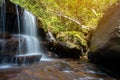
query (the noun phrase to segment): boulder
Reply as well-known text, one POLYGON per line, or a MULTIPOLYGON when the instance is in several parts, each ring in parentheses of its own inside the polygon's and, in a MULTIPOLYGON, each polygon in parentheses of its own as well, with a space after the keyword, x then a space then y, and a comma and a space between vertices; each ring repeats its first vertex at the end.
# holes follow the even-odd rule
POLYGON ((101 64, 110 68, 114 68, 115 69, 119 67, 120 67, 120 64, 119 66, 118 61, 120 61, 120 9, 119 11, 120 7, 120 4, 118 3, 119 4, 114 4, 114 5, 110 7, 100 20, 97 27, 96 31, 94 33, 90 42, 90 46, 91 52, 89 52, 88 57, 91 60, 97 63, 101 64))
POLYGON ((75 48, 71 48, 68 46, 63 42, 49 42, 48 44, 47 42, 47 47, 48 51, 52 52, 53 53, 58 55, 58 57, 63 58, 70 58, 79 59, 80 57, 81 54, 82 56, 81 51, 82 50, 75 48))

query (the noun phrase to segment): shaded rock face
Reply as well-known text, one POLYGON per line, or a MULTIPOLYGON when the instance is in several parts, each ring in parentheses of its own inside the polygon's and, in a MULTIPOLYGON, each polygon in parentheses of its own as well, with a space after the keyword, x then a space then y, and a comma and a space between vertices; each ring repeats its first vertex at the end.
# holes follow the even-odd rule
POLYGON ((109 9, 108 10, 101 19, 98 24, 96 31, 94 33, 90 43, 91 46, 89 47, 93 50, 91 51, 94 51, 98 49, 102 48, 109 44, 111 44, 111 40, 113 42, 117 42, 113 40, 117 39, 115 38, 119 39, 120 36, 119 31, 120 26, 119 28, 120 22, 120 9, 119 11, 120 5, 119 4, 115 6, 113 6, 109 9))
POLYGON ((39 62, 42 56, 43 55, 29 55, 25 54, 27 53, 27 48, 26 41, 27 41, 25 37, 22 35, 17 34, 13 35, 11 35, 11 34, 7 32, 3 33, 1 31, 0 38, 0 64, 5 63, 9 63, 24 64, 30 64, 35 62, 39 62))
POLYGON ((90 52, 88 57, 95 62, 99 63, 105 66, 110 67, 116 69, 117 67, 119 71, 120 69, 119 70, 118 65, 120 68, 120 64, 119 66, 118 61, 120 61, 120 9, 119 11, 120 7, 120 4, 116 4, 118 5, 114 5, 110 8, 108 10, 103 16, 99 22, 98 26, 95 32, 94 33, 90 43, 91 52, 90 52))
POLYGON ((12 35, 10 33, 6 32, 0 32, 0 40, 1 38, 8 39, 12 37, 12 35))
POLYGON ((7 33, 7 34, 3 33, 3 35, 7 35, 8 36, 6 36, 3 38, 2 39, 0 35, 0 63, 4 61, 2 60, 7 60, 5 61, 9 63, 10 62, 11 62, 13 57, 17 54, 19 54, 19 41, 21 41, 22 45, 20 46, 21 48, 22 53, 24 54, 26 49, 25 43, 25 39, 22 37, 19 39, 18 35, 12 35, 12 37, 10 33, 7 33), (9 34, 9 38, 8 35, 9 34))
POLYGON ((120 9, 119 11, 120 7, 120 4, 118 4, 113 6, 105 13, 107 14, 104 14, 103 19, 102 17, 98 24, 98 26, 95 32, 94 33, 90 43, 90 47, 92 51, 92 52, 96 52, 101 51, 102 53, 100 54, 104 54, 105 52, 108 53, 114 52, 116 55, 119 55, 115 53, 119 53, 120 51, 120 9), (104 50, 103 52, 100 50, 104 50))
MULTIPOLYGON (((11 14, 16 15, 16 4, 14 4, 11 2, 9 1, 11 0, 5 0, 6 4, 6 12, 7 14, 11 14)), ((22 8, 18 6, 18 10, 20 15, 22 15, 23 11, 23 9, 22 8)))
POLYGON ((39 37, 41 41, 46 41, 46 35, 44 29, 42 27, 38 27, 37 30, 39 34, 38 33, 38 37, 39 37))
POLYGON ((81 55, 81 50, 79 49, 74 48, 70 48, 67 46, 65 46, 65 43, 61 42, 53 43, 55 42, 50 42, 47 44, 47 48, 49 52, 50 51, 53 53, 58 55, 58 57, 63 58, 70 58, 79 59, 82 54, 81 55))
MULTIPOLYGON (((1 20, 0 18, 1 23, 0 28, 2 32, 6 31, 7 32, 16 34, 17 32, 18 34, 18 20, 16 8, 16 5, 11 2, 9 1, 11 0, 5 0, 5 4, 2 6, 0 6, 0 8, 1 20), (5 22, 3 19, 4 16, 5 22), (5 13, 2 13, 3 12, 5 13)), ((22 17, 21 17, 23 13, 24 9, 18 6, 18 11, 20 18, 20 22, 22 19, 22 17)), ((21 26, 23 25, 19 25, 21 26)), ((23 27, 19 27, 21 28, 23 27)))

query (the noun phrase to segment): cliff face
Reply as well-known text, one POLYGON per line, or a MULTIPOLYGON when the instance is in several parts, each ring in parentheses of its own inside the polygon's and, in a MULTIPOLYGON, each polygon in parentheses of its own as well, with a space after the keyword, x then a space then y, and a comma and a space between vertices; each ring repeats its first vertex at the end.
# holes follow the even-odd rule
POLYGON ((120 9, 119 11, 120 7, 120 4, 115 4, 117 5, 113 5, 111 8, 110 7, 107 11, 103 16, 99 22, 98 26, 95 32, 94 33, 90 43, 91 44, 90 47, 92 52, 89 56, 89 58, 93 59, 94 61, 107 62, 114 62, 114 60, 116 61, 120 59, 120 9))
POLYGON ((98 26, 95 32, 94 33, 94 34, 91 41, 91 46, 90 46, 93 52, 94 51, 95 51, 109 45, 114 44, 115 46, 115 43, 117 44, 116 45, 120 45, 118 44, 117 43, 119 43, 120 42, 116 42, 116 39, 116 38, 119 39, 120 37, 120 12, 119 8, 120 10, 120 6, 118 3, 118 5, 111 7, 113 8, 108 9, 108 11, 104 14, 103 19, 102 17, 98 24, 98 26))
POLYGON ((0 16, 1 14, 0 19, 0 24, 1 22, 0 26, 0 30, 1 32, 5 32, 14 33, 14 34, 18 33, 18 19, 17 10, 18 8, 19 17, 20 17, 19 21, 21 21, 22 17, 21 17, 24 10, 24 9, 19 6, 17 6, 17 5, 12 3, 12 2, 9 1, 11 0, 5 0, 5 2, 3 5, 1 1, 0 12, 0 16))
MULTIPOLYGON (((6 0, 6 12, 7 14, 11 14, 16 15, 16 4, 14 4, 11 2, 9 1, 11 0, 6 0)), ((18 5, 18 10, 20 15, 22 15, 23 11, 23 9, 19 6, 18 5)))
POLYGON ((107 11, 103 16, 99 22, 98 26, 95 32, 94 33, 90 43, 90 47, 91 51, 88 55, 88 58, 92 61, 105 67, 108 69, 109 69, 114 73, 120 75, 119 70, 120 72, 120 66, 118 61, 120 61, 120 4, 116 4, 118 5, 113 5, 112 7, 107 10, 107 11))

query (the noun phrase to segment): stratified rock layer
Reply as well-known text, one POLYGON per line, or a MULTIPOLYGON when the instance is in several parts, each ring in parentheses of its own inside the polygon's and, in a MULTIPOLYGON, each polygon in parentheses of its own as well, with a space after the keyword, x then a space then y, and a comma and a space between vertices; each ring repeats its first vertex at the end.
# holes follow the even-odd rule
POLYGON ((23 36, 15 35, 11 35, 10 33, 4 32, 6 33, 0 33, 0 63, 6 59, 6 62, 11 62, 12 58, 17 54, 19 54, 20 51, 19 52, 19 42, 23 43, 22 44, 21 46, 20 44, 20 50, 23 52, 21 53, 25 53, 26 46, 25 42, 25 38, 21 37, 23 36))

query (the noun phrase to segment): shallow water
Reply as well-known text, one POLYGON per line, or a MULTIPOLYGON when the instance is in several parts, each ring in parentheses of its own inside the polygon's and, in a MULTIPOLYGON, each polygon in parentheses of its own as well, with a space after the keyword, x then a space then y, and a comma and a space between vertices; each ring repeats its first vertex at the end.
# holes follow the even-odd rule
POLYGON ((26 66, 22 66, 22 68, 18 68, 12 69, 13 68, 9 69, 0 71, 0 80, 116 80, 114 79, 113 78, 109 76, 98 68, 96 65, 90 63, 84 62, 81 63, 79 60, 63 59, 54 59, 56 60, 48 61, 42 61, 39 63, 35 63, 31 65, 26 66), (13 72, 14 70, 14 74, 13 72), (3 73, 4 71, 4 75, 3 73))

